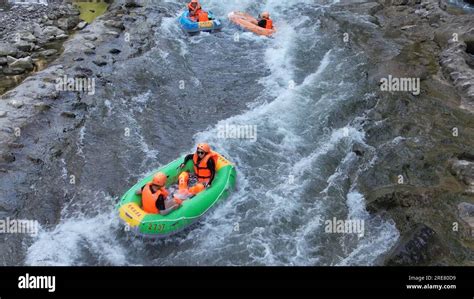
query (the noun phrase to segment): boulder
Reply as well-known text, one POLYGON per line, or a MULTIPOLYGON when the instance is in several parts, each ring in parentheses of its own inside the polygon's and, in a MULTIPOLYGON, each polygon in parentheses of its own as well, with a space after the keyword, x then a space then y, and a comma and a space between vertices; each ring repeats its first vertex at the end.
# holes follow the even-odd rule
POLYGON ((93 63, 96 65, 101 67, 107 65, 107 62, 106 61, 101 59, 96 59, 98 60, 93 60, 93 63))
POLYGON ((446 248, 443 245, 436 232, 432 229, 424 224, 417 224, 410 232, 401 239, 396 247, 391 250, 389 257, 386 261, 386 265, 403 265, 407 266, 426 265, 433 264, 435 257, 440 256, 440 253, 446 252, 446 248))
POLYGON ((15 161, 16 159, 15 155, 12 153, 2 153, 4 154, 0 155, 0 162, 4 162, 11 163, 15 161))
POLYGON ((2 70, 5 75, 11 76, 14 75, 19 75, 25 73, 25 69, 17 68, 6 68, 2 70))
POLYGON ((0 56, 16 56, 19 50, 9 44, 4 42, 0 42, 0 56))
POLYGON ((90 49, 94 50, 96 47, 94 44, 87 42, 83 44, 85 45, 83 46, 85 46, 90 49))
POLYGON ((88 40, 89 41, 93 41, 97 40, 97 36, 91 35, 87 35, 83 37, 85 38, 84 39, 88 40))
POLYGON ((465 192, 468 194, 474 194, 474 162, 472 162, 465 160, 456 160, 452 162, 450 170, 453 175, 455 176, 466 185, 467 185, 467 189, 465 192))
POLYGON ((30 32, 21 32, 19 33, 18 34, 18 38, 21 40, 31 43, 35 43, 36 41, 36 37, 30 32))
POLYGON ((138 3, 134 0, 126 0, 125 7, 129 8, 133 8, 142 7, 142 5, 138 3))
POLYGON ((15 42, 14 46, 19 50, 25 52, 29 52, 33 50, 35 44, 27 42, 22 40, 18 40, 20 41, 15 42))
POLYGON ((116 28, 124 31, 125 27, 121 21, 108 20, 104 22, 104 25, 108 27, 116 28))
POLYGON ((61 113, 61 116, 68 118, 76 118, 76 114, 72 112, 68 111, 65 111, 61 113))
POLYGON ((10 64, 15 63, 13 62, 17 61, 17 59, 11 56, 7 56, 6 59, 7 59, 7 63, 10 64))
POLYGON ((86 49, 84 52, 84 54, 89 55, 95 55, 96 54, 94 50, 90 49, 86 49))
POLYGON ((87 22, 83 21, 81 21, 76 27, 77 30, 81 30, 85 28, 88 24, 87 22))
POLYGON ((104 34, 110 35, 116 38, 118 38, 120 35, 120 33, 115 31, 109 31, 104 34))
POLYGON ((62 18, 61 18, 57 20, 57 26, 63 30, 68 30, 72 29, 77 25, 79 24, 80 20, 77 16, 72 17, 62 18))
POLYGON ((458 205, 458 209, 459 217, 466 223, 469 228, 469 237, 472 238, 474 237, 474 204, 469 203, 465 202, 463 202, 458 205))
POLYGON ((22 101, 16 100, 10 100, 7 104, 12 107, 15 108, 19 109, 19 108, 23 107, 24 103, 22 101))
POLYGON ((49 40, 60 39, 58 38, 65 34, 66 33, 62 30, 54 26, 48 26, 42 29, 42 35, 46 37, 49 40))
POLYGON ((43 112, 48 110, 52 107, 51 106, 43 102, 39 102, 41 103, 36 103, 34 104, 34 108, 38 110, 39 111, 43 112))
POLYGON ((31 57, 29 56, 27 57, 18 59, 10 64, 9 66, 12 68, 23 69, 26 71, 30 71, 34 69, 34 65, 31 57))
POLYGON ((58 51, 54 49, 49 49, 47 50, 41 51, 39 54, 44 57, 48 57, 53 55, 57 53, 58 51))

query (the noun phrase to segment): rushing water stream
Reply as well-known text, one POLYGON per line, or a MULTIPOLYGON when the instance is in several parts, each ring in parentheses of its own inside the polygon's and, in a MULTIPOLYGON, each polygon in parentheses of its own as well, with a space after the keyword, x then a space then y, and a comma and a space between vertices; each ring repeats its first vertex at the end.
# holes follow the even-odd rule
POLYGON ((244 10, 256 15, 264 9, 271 12, 279 30, 273 39, 263 38, 241 31, 227 23, 221 32, 188 37, 178 28, 176 19, 184 5, 184 1, 166 1, 176 7, 176 15, 163 20, 156 29, 156 45, 152 50, 121 65, 114 71, 115 83, 108 88, 78 134, 74 160, 63 160, 65 182, 70 173, 81 174, 81 179, 63 209, 61 222, 52 229, 43 229, 28 250, 26 263, 32 265, 329 265, 369 265, 395 244, 399 235, 393 222, 369 214, 364 207, 364 196, 357 191, 357 174, 370 166, 370 160, 361 162, 352 150, 354 144, 364 145, 364 133, 359 126, 374 97, 365 82, 364 69, 366 65, 364 54, 346 47, 342 39, 334 37, 338 28, 322 29, 320 21, 333 6, 329 1, 300 0, 234 1, 208 0, 203 5, 224 18, 231 10, 244 10), (207 141, 218 151, 231 158, 238 166, 238 190, 190 230, 164 240, 147 240, 131 237, 118 220, 115 204, 122 193, 144 175, 184 153, 191 152, 198 141, 207 141), (364 219, 364 235, 325 233, 325 220, 338 219, 364 219), (250 126, 257 129, 256 140, 221 138, 217 131, 227 125, 250 126), (130 129, 134 138, 123 135, 124 129, 130 129), (190 85, 184 91, 179 88, 180 81, 190 85))

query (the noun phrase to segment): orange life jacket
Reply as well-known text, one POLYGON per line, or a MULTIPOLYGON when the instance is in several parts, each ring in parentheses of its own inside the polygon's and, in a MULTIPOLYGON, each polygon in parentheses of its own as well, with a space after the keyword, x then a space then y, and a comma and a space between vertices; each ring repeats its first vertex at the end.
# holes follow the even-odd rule
POLYGON ((192 3, 191 1, 188 5, 188 8, 190 13, 194 13, 196 15, 200 14, 200 12, 202 8, 200 4, 197 4, 195 8, 194 6, 193 8, 192 3))
POLYGON ((203 11, 201 11, 198 16, 198 21, 200 22, 204 22, 209 21, 208 13, 203 11))
POLYGON ((143 189, 142 194, 142 202, 143 210, 148 213, 152 213, 156 214, 160 212, 157 208, 156 206, 156 202, 161 194, 166 199, 168 196, 168 191, 163 187, 159 189, 156 193, 152 193, 151 187, 151 183, 147 183, 143 189))
POLYGON ((266 19, 266 27, 264 28, 269 29, 273 29, 273 21, 270 19, 266 19))
POLYGON ((210 153, 209 153, 198 162, 198 157, 197 153, 194 153, 193 158, 194 167, 194 171, 198 179, 198 181, 203 182, 203 181, 207 182, 210 180, 211 176, 211 170, 207 168, 207 163, 209 159, 213 159, 216 166, 217 166, 217 154, 211 151, 210 153))

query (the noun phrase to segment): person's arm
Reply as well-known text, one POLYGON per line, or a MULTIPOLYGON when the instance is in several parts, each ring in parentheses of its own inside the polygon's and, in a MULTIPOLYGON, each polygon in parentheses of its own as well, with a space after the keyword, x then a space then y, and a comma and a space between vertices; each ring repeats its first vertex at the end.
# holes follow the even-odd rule
POLYGON ((141 189, 137 190, 135 194, 137 195, 141 195, 143 192, 143 190, 146 185, 144 185, 141 189))
MULTIPOLYGON (((169 199, 167 200, 163 198, 163 202, 162 200, 163 205, 163 209, 159 209, 160 213, 160 215, 166 215, 173 211, 177 209, 180 205, 176 203, 174 199, 169 199), (174 204, 173 205, 169 207, 170 204, 174 204), (168 206, 168 208, 164 208, 167 206, 168 206)), ((162 197, 162 195, 159 196, 162 197)))
POLYGON ((211 173, 211 175, 208 185, 212 185, 211 184, 215 176, 216 167, 215 163, 213 159, 209 159, 207 163, 207 166, 211 173))
POLYGON ((183 162, 180 166, 180 168, 183 168, 185 166, 188 161, 193 159, 193 154, 190 154, 186 155, 183 162))

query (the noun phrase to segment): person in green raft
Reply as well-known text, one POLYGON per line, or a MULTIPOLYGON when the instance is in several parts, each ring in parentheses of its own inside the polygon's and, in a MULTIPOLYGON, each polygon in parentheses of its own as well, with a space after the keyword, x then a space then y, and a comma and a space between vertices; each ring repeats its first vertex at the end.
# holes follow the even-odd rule
POLYGON ((193 186, 188 188, 189 176, 189 172, 182 172, 178 178, 178 189, 179 187, 178 196, 174 197, 183 199, 201 192, 210 186, 215 176, 218 157, 216 153, 211 150, 210 146, 206 143, 199 143, 195 153, 187 155, 180 166, 181 170, 189 160, 193 160, 194 174, 196 175, 198 182, 193 186))
POLYGON ((162 172, 157 172, 159 173, 155 174, 151 182, 146 184, 140 189, 136 191, 136 194, 142 196, 142 206, 144 211, 148 213, 166 215, 180 207, 182 201, 177 198, 172 199, 167 197, 169 194, 165 187, 167 179, 167 175, 162 172))

